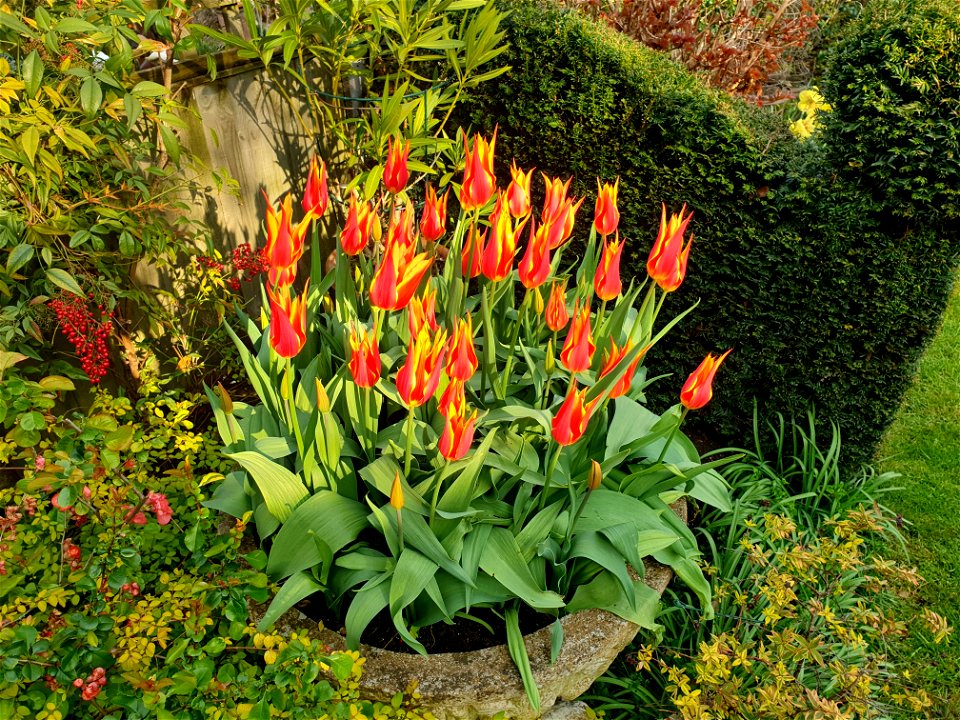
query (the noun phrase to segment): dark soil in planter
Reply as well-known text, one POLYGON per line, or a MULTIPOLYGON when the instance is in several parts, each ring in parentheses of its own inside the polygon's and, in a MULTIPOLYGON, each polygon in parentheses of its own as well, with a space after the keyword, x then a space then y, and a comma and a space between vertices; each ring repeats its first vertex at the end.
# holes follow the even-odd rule
MULTIPOLYGON (((439 623, 420 628, 416 636, 430 654, 439 653, 471 651, 506 644, 506 628, 504 620, 488 608, 473 608, 470 613, 488 625, 490 629, 476 621, 458 617, 453 624, 439 623)), ((415 650, 405 643, 396 631, 389 613, 385 610, 376 616, 367 627, 361 638, 364 644, 394 652, 416 654, 415 650)), ((297 605, 297 609, 313 620, 322 622, 326 628, 345 634, 343 623, 324 603, 320 594, 306 599, 297 605)), ((518 615, 521 632, 525 635, 550 625, 556 618, 522 605, 518 615)))

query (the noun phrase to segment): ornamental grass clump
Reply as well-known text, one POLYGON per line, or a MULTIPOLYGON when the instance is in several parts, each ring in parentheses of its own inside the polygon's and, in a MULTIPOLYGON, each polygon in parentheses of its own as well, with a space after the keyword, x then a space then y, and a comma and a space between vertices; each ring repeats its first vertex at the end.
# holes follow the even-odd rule
POLYGON ((266 228, 270 262, 261 323, 240 314, 243 338, 229 329, 260 403, 234 402, 221 387, 208 392, 228 457, 240 468, 226 476, 210 504, 240 517, 250 511, 268 554, 267 573, 283 584, 261 624, 266 628, 291 606, 315 592, 344 621, 348 644, 355 649, 371 620, 381 615, 412 649, 425 653, 417 628, 458 618, 476 619, 476 609, 488 608, 505 618, 508 640, 535 708, 539 705, 517 623, 520 604, 554 617, 586 608, 602 608, 644 627, 655 628, 657 597, 629 568, 641 574, 646 556, 668 565, 691 587, 709 613, 711 589, 700 571, 695 538, 667 505, 687 494, 726 508, 726 486, 714 469, 724 461, 704 464, 679 427, 684 412, 705 405, 720 358, 690 377, 690 399, 659 416, 643 406, 644 358, 688 310, 665 322, 658 318, 665 296, 682 284, 691 247, 683 211, 665 222, 650 258, 651 280, 622 283, 618 265, 623 250, 641 245, 618 235, 617 183, 602 184, 583 258, 563 257, 584 199, 568 195, 570 182, 544 176, 547 201, 537 217, 530 203, 531 172, 514 168, 509 188, 498 189, 494 172, 495 137, 464 139, 465 167, 461 181, 441 193, 430 187, 418 219, 411 197, 404 140, 391 138, 380 191, 370 182, 347 189, 348 208, 330 272, 322 273, 319 230, 313 225, 309 277, 295 290, 310 223, 326 210, 307 202, 305 219, 294 224, 289 197, 278 211, 268 206, 266 228), (460 204, 454 220, 447 206, 452 199, 460 204))

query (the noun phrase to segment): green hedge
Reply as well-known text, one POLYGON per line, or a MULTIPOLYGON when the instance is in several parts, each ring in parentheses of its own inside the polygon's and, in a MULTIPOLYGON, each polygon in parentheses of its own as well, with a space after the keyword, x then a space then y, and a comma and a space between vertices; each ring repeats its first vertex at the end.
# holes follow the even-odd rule
MULTIPOLYGON (((868 458, 899 402, 919 353, 942 316, 958 250, 957 230, 948 224, 949 207, 931 207, 930 197, 916 196, 928 209, 909 218, 902 203, 891 205, 886 199, 929 184, 929 180, 890 179, 878 171, 872 157, 894 150, 884 138, 903 138, 913 168, 919 156, 908 127, 891 134, 880 122, 858 129, 852 119, 870 112, 848 104, 873 95, 834 92, 845 66, 838 66, 827 86, 831 103, 842 107, 819 143, 795 141, 779 118, 708 89, 664 57, 570 11, 524 2, 509 2, 512 72, 470 100, 462 121, 489 132, 498 124, 499 170, 505 171, 510 158, 553 175, 574 176, 578 194, 595 195, 595 178, 621 177, 621 229, 628 241, 623 266, 641 278, 664 200, 675 212, 683 202, 693 209, 695 241, 686 283, 669 301, 675 311, 700 299, 698 310, 648 360, 655 370, 675 373, 672 379, 658 383, 661 404, 673 403, 681 383, 706 352, 735 348, 718 379, 715 401, 698 416, 703 431, 716 435, 714 442, 745 442, 751 431, 754 398, 765 415, 778 411, 800 413, 811 401, 819 407, 819 416, 840 423, 850 463, 868 458), (860 159, 856 169, 848 164, 855 151, 860 159)), ((935 57, 911 66, 941 78, 940 109, 896 114, 902 124, 915 117, 936 128, 959 94, 956 79, 960 50, 940 44, 935 57)), ((885 31, 867 20, 853 23, 837 57, 867 74, 869 39, 885 31)), ((937 17, 917 12, 913 26, 918 32, 937 17)), ((944 178, 958 169, 928 167, 944 178)), ((943 130, 943 153, 950 152, 950 136, 943 130)), ((588 228, 586 206, 580 228, 588 228)))

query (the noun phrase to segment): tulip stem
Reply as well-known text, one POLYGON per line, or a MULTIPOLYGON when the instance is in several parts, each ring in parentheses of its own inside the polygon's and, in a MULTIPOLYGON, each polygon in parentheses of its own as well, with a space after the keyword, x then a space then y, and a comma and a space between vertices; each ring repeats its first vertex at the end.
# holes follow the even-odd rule
POLYGON ((362 388, 361 399, 361 408, 363 427, 363 436, 365 440, 365 451, 370 462, 374 460, 375 431, 371 439, 367 432, 372 414, 371 410, 372 398, 372 387, 362 388))
POLYGON ((546 472, 544 485, 541 494, 538 505, 538 511, 542 510, 545 506, 546 498, 552 482, 552 478, 563 446, 553 441, 554 448, 553 453, 548 462, 546 472))
POLYGON ((684 407, 681 412, 680 417, 676 425, 671 430, 657 460, 657 464, 661 463, 664 459, 667 452, 677 431, 682 424, 686 416, 689 411, 688 408, 684 407))
POLYGON ((506 359, 505 367, 502 378, 502 395, 506 396, 515 353, 521 327, 523 315, 527 307, 531 292, 527 289, 520 307, 517 312, 517 317, 512 331, 510 349, 506 359))
POLYGON ((301 462, 303 462, 304 450, 304 442, 299 424, 299 420, 295 404, 293 382, 293 372, 291 359, 286 357, 286 365, 285 372, 287 384, 287 396, 290 425, 294 433, 301 462))
POLYGON ((499 395, 499 386, 494 382, 495 363, 495 347, 496 339, 488 292, 491 288, 481 286, 481 307, 484 330, 484 343, 482 355, 483 359, 483 370, 481 376, 481 397, 486 404, 486 386, 488 379, 493 390, 499 395))
POLYGON ((406 442, 404 466, 404 476, 409 478, 412 458, 412 451, 414 428, 414 417, 415 407, 410 407, 407 422, 406 442))
POLYGON ((402 516, 402 508, 396 508, 396 514, 398 533, 399 549, 402 554, 404 547, 403 527, 402 516))
POLYGON ((576 512, 570 524, 568 525, 564 545, 567 546, 571 540, 574 528, 580 517, 587 503, 592 492, 589 488, 585 493, 583 499, 576 512))
POLYGON ((603 300, 599 309, 596 320, 595 331, 595 335, 598 339, 598 343, 602 333, 602 329, 607 305, 607 301, 603 300))

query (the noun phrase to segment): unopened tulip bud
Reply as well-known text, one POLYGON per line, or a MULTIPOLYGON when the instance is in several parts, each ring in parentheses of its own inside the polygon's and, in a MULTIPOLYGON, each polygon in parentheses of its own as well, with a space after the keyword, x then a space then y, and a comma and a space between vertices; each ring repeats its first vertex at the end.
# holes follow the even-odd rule
POLYGON ((599 488, 602 482, 602 472, 600 464, 595 460, 591 460, 591 468, 588 475, 587 485, 588 491, 593 491, 599 488))
POLYGON ((330 410, 330 403, 329 398, 320 380, 315 378, 316 388, 317 408, 322 413, 328 413, 330 410))
POLYGON ((390 505, 398 512, 402 509, 404 505, 403 490, 401 485, 399 472, 397 472, 391 488, 390 501, 390 505))
POLYGON ((553 340, 551 337, 548 341, 545 362, 545 370, 548 376, 553 374, 556 367, 555 361, 553 340))
POLYGON ((233 414, 234 408, 231 398, 227 391, 222 384, 218 381, 217 385, 216 392, 224 406, 224 411, 228 414, 233 414))
POLYGON ((540 293, 539 286, 533 290, 534 306, 536 314, 539 315, 543 313, 545 308, 545 303, 542 294, 540 293))

